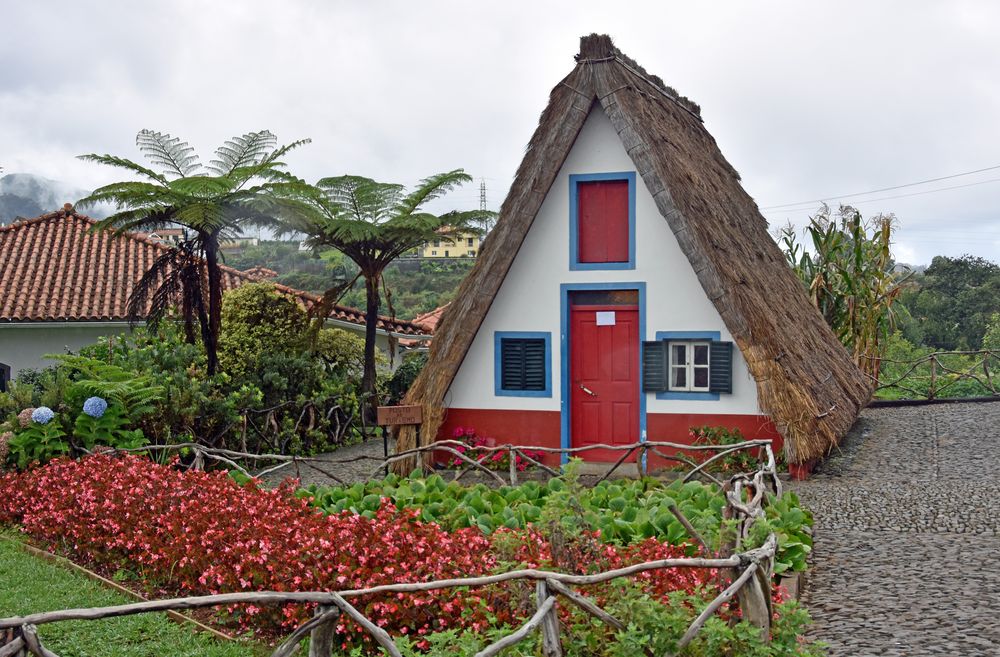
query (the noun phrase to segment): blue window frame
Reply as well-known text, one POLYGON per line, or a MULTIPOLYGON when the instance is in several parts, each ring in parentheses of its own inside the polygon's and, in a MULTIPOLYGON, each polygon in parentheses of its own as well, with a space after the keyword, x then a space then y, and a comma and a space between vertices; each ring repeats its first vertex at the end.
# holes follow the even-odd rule
POLYGON ((635 248, 636 216, 635 210, 636 190, 636 172, 609 172, 611 173, 575 174, 569 176, 570 212, 570 270, 634 270, 636 266, 635 248), (628 228, 629 232, 628 257, 628 262, 579 262, 578 209, 578 188, 580 183, 599 181, 612 181, 614 180, 624 180, 628 182, 628 228))
POLYGON ((522 397, 552 397, 552 373, 551 332, 528 332, 494 331, 494 395, 499 396, 522 397), (503 386, 504 346, 504 340, 519 341, 544 341, 544 389, 508 389, 503 386))
MULTIPOLYGON (((720 341, 722 332, 717 331, 659 331, 655 333, 657 341, 720 341)), ((661 400, 713 401, 718 401, 720 397, 719 393, 713 392, 679 391, 656 392, 656 399, 661 400)))

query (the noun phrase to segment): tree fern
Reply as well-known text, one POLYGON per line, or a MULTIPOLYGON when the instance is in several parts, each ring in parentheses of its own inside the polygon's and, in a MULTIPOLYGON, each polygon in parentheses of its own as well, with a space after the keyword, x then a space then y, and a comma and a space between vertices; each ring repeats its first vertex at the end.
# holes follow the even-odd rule
POLYGON ((153 267, 156 271, 139 281, 136 299, 130 299, 130 309, 141 310, 150 298, 155 309, 162 309, 166 300, 181 292, 175 302, 181 303, 185 319, 198 316, 210 374, 218 368, 217 346, 221 322, 222 276, 219 265, 221 241, 241 235, 243 226, 275 224, 276 216, 303 212, 314 188, 284 171, 283 157, 292 150, 309 142, 303 139, 278 147, 274 135, 265 130, 231 138, 218 148, 208 167, 202 167, 190 144, 170 135, 150 130, 141 130, 135 139, 139 149, 150 162, 163 170, 162 174, 125 158, 109 155, 83 155, 82 159, 125 170, 144 179, 140 181, 123 181, 101 187, 77 203, 80 208, 102 202, 115 204, 117 211, 97 224, 96 229, 120 232, 157 229, 178 224, 190 230, 194 244, 191 251, 204 258, 207 274, 206 313, 196 302, 203 297, 195 288, 187 256, 182 254, 157 260, 153 267), (173 263, 189 269, 173 275, 167 269, 173 263), (156 281, 162 281, 162 290, 153 291, 156 281))
MULTIPOLYGON (((312 190, 296 188, 282 197, 299 204, 297 211, 286 213, 283 232, 307 234, 306 243, 313 247, 327 246, 337 249, 354 261, 365 281, 367 303, 366 309, 365 365, 361 391, 369 398, 369 415, 377 403, 375 392, 375 342, 379 308, 384 296, 392 312, 391 291, 387 288, 382 274, 387 266, 406 252, 425 242, 436 239, 449 239, 460 231, 476 230, 472 225, 495 214, 487 211, 465 211, 438 215, 420 210, 424 204, 439 197, 472 178, 459 169, 427 177, 410 193, 401 185, 380 182, 365 177, 349 175, 320 179, 312 190)), ((324 294, 324 307, 347 290, 342 280, 324 294)))

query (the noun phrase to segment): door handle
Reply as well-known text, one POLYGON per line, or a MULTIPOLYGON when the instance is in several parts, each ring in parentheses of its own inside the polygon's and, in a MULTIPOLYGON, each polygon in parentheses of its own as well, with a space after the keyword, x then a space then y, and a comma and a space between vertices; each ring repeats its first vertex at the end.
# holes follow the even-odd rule
POLYGON ((579 388, 586 393, 594 397, 595 397, 599 396, 594 392, 586 387, 582 384, 579 384, 579 388))

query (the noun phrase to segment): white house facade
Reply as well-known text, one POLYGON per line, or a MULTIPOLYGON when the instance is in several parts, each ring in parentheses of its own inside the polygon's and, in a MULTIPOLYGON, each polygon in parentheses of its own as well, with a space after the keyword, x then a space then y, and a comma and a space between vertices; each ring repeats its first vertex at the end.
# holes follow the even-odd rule
POLYGON ((517 254, 444 399, 448 410, 440 435, 447 436, 458 427, 471 427, 500 439, 535 445, 577 447, 593 443, 628 444, 642 440, 687 441, 690 427, 718 424, 741 429, 745 435, 774 437, 774 428, 758 406, 756 385, 723 320, 702 287, 603 109, 593 107, 517 254), (601 208, 587 215, 579 197, 590 184, 618 181, 618 196, 628 196, 627 207, 621 202, 607 211, 628 213, 613 226, 600 229, 619 232, 614 238, 602 233, 596 243, 626 240, 614 262, 581 262, 581 249, 587 248, 580 236, 586 222, 602 224, 601 208), (504 388, 505 368, 524 367, 503 351, 535 345, 545 373, 525 389, 508 390, 504 388), (722 391, 711 385, 711 357, 721 349, 731 354, 722 391), (644 351, 647 365, 665 367, 666 382, 643 381, 644 351), (650 363, 652 343, 663 344, 658 364, 650 363))

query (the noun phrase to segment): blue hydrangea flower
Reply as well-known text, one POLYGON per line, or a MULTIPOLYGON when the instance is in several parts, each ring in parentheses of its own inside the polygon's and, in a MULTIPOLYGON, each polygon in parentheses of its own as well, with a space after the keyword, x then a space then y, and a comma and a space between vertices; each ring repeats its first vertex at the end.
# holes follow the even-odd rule
POLYGON ((83 412, 88 415, 96 419, 101 418, 104 414, 108 407, 107 401, 102 398, 94 396, 87 399, 83 405, 83 412))
POLYGON ((54 418, 55 414, 50 408, 43 406, 37 408, 33 411, 31 416, 32 420, 40 424, 46 424, 54 418))

